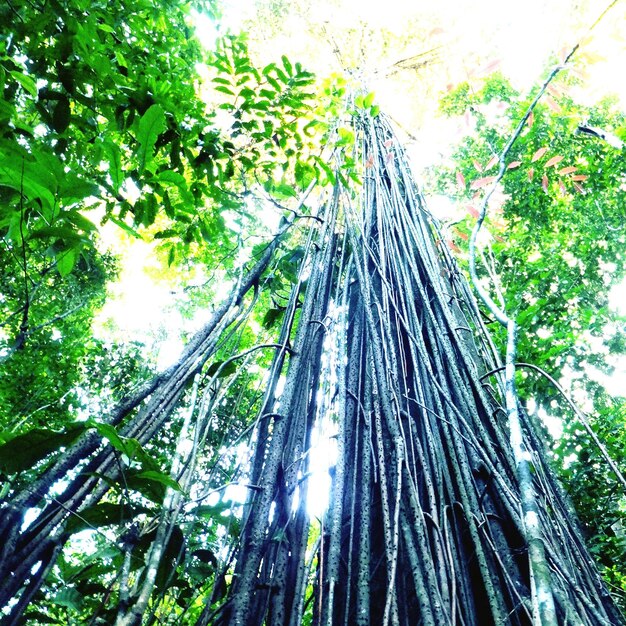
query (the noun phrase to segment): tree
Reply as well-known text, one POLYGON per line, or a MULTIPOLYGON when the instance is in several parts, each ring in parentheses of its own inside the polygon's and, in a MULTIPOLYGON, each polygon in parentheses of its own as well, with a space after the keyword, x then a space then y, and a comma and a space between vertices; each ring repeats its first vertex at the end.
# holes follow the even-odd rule
POLYGON ((297 623, 306 603, 313 623, 430 623, 620 623, 620 617, 593 569, 579 570, 577 564, 589 562, 579 531, 546 459, 532 423, 521 411, 525 454, 531 457, 536 504, 535 518, 524 509, 518 469, 509 440, 515 429, 506 419, 504 380, 485 386, 481 378, 501 369, 470 291, 451 258, 434 240, 438 236, 387 121, 365 115, 358 121, 365 167, 362 206, 337 190, 326 209, 311 260, 311 273, 282 393, 277 400, 271 386, 261 414, 251 477, 252 487, 236 552, 236 565, 226 602, 198 623, 233 624, 297 623), (306 453, 315 422, 330 413, 337 421, 337 458, 329 507, 311 563, 306 557, 308 537, 304 498, 309 467, 306 453), (538 517, 546 562, 528 562, 529 525, 538 517), (544 575, 556 608, 552 619, 535 594, 544 575), (327 369, 320 357, 324 340, 337 348, 327 369), (580 601, 575 589, 584 589, 587 600, 580 601))
MULTIPOLYGON (((535 412, 562 421, 562 401, 559 392, 541 370, 558 379, 562 370, 568 374, 563 383, 569 394, 593 398, 594 416, 588 419, 579 413, 563 423, 564 433, 554 443, 553 456, 595 551, 602 550, 601 560, 616 594, 624 579, 617 564, 624 560, 624 543, 619 534, 624 512, 620 498, 605 498, 608 508, 598 516, 597 500, 590 494, 622 492, 624 486, 606 460, 607 451, 624 473, 622 436, 624 399, 609 396, 596 381, 599 372, 612 373, 611 356, 620 353, 623 336, 621 317, 609 308, 607 294, 624 273, 623 230, 617 226, 623 219, 623 190, 615 183, 623 174, 619 135, 624 133, 624 116, 610 99, 592 107, 582 106, 569 95, 581 79, 568 74, 551 83, 547 103, 539 102, 509 156, 507 172, 488 221, 491 237, 483 252, 486 263, 480 270, 482 278, 497 277, 497 289, 510 306, 517 308, 520 327, 518 361, 533 364, 535 369, 525 368, 519 381, 521 396, 533 401, 535 412), (596 445, 592 424, 607 448, 596 445), (548 266, 541 259, 550 258, 548 266)), ((459 220, 448 230, 449 244, 458 250, 465 249, 482 198, 497 170, 494 146, 501 145, 528 106, 528 99, 519 96, 501 74, 496 73, 476 84, 464 83, 443 98, 442 107, 448 115, 468 115, 477 131, 466 136, 453 158, 455 167, 438 169, 438 191, 454 196, 463 208, 459 220)))
MULTIPOLYGON (((186 44, 184 15, 189 5, 172 4, 166 20, 147 2, 131 11, 122 3, 107 8, 67 2, 54 20, 48 8, 12 2, 8 10, 18 17, 3 64, 11 80, 5 99, 8 124, 1 148, 14 157, 2 170, 4 245, 17 259, 32 258, 48 245, 59 275, 73 276, 94 251, 83 213, 86 197, 105 200, 104 216, 131 234, 161 239, 170 265, 192 252, 205 262, 223 245, 234 247, 220 271, 234 285, 172 367, 158 374, 147 374, 105 413, 52 430, 27 428, 3 434, 0 459, 7 482, 2 494, 1 601, 5 623, 66 623, 71 620, 119 624, 387 623, 566 623, 601 624, 623 622, 590 559, 572 513, 545 459, 541 438, 512 391, 513 377, 505 376, 475 302, 411 176, 402 149, 370 93, 355 96, 349 115, 343 113, 344 83, 327 82, 324 104, 312 110, 311 75, 286 57, 257 71, 240 39, 227 36, 209 58, 216 105, 227 117, 221 124, 192 93, 196 44, 186 44), (318 528, 306 511, 314 430, 323 426, 337 429, 330 504, 318 528), (263 198, 284 213, 277 235, 252 247, 240 241, 263 198), (244 506, 223 496, 226 484, 243 482, 248 494, 244 506), (309 136, 319 130, 333 157, 320 156, 309 136), (161 47, 174 24, 175 59, 161 47), (156 84, 158 71, 177 78, 168 90, 156 84), (79 199, 71 189, 86 179, 94 181, 79 199), (158 63, 142 47, 156 36, 158 63), (132 56, 132 98, 124 90, 132 56), (236 214, 235 227, 226 229, 225 210, 236 214), (25 36, 40 19, 41 38, 25 36), (134 88, 146 78, 148 87, 139 99, 134 88), (103 60, 118 63, 113 77, 103 60), (41 80, 49 91, 35 91, 41 80)), ((17 286, 15 299, 28 311, 29 293, 17 286)), ((82 364, 103 354, 97 350, 73 357, 82 364)), ((28 282, 33 260, 19 266, 28 282)))

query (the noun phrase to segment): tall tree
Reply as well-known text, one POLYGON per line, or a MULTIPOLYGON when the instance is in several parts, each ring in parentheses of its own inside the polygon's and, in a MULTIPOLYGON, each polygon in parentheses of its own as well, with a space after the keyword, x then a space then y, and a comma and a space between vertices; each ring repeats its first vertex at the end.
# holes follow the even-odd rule
POLYGON ((479 313, 464 279, 442 245, 437 225, 429 215, 397 141, 385 119, 364 114, 355 125, 364 167, 363 193, 353 198, 338 186, 324 209, 309 262, 310 275, 282 392, 278 398, 271 384, 261 412, 251 475, 252 486, 226 601, 202 616, 198 624, 297 624, 308 609, 310 623, 475 624, 609 624, 623 623, 588 555, 572 512, 546 460, 542 442, 520 406, 515 406, 522 427, 511 417, 511 381, 506 382, 479 313), (337 423, 337 456, 329 505, 313 555, 307 551, 308 532, 305 506, 311 433, 317 420, 330 419, 337 423), (324 341, 328 347, 327 367, 321 357, 324 341), (496 375, 493 385, 484 383, 488 375, 496 375))

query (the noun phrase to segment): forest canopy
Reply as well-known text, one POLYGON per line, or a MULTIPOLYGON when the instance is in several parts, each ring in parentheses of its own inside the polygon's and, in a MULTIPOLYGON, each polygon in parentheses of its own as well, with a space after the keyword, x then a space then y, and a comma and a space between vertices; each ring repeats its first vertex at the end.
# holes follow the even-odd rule
POLYGON ((588 17, 588 33, 548 59, 529 91, 520 91, 498 63, 489 63, 444 87, 430 79, 445 53, 436 14, 407 22, 414 33, 360 21, 322 25, 313 17, 306 31, 341 67, 324 73, 316 61, 262 46, 265 36, 282 43, 285 27, 307 15, 300 3, 257 2, 249 36, 223 30, 227 10, 210 1, 9 1, 0 10, 0 281, 0 603, 2 624, 412 624, 566 624, 620 624, 626 605, 626 406, 609 382, 623 379, 625 317, 610 300, 625 277, 626 111, 619 97, 586 98, 595 29, 619 15, 619 5, 588 17), (137 336, 125 337, 123 317, 105 319, 116 290, 148 256, 151 272, 136 269, 171 298, 156 336, 145 319, 137 336), (413 116, 394 106, 386 80, 413 94, 422 80, 430 102, 413 116), (436 107, 435 127, 462 129, 442 159, 421 140, 436 107), (206 49, 195 29, 209 22, 215 25, 215 42, 206 49), (158 353, 166 338, 178 353, 164 368, 158 353), (368 72, 384 52, 387 74, 368 72))

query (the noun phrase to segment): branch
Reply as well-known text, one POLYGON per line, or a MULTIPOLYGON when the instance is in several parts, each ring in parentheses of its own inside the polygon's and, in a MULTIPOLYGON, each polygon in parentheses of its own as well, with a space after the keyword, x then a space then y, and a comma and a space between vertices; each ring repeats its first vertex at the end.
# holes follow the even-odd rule
MULTIPOLYGON (((626 478, 617 466, 615 462, 611 457, 606 448, 599 438, 593 430, 586 416, 577 406, 555 379, 544 370, 536 365, 521 362, 516 364, 516 367, 524 367, 536 371, 546 378, 562 396, 566 401, 588 433, 600 451, 603 457, 611 468, 615 475, 626 491, 626 478)), ((499 367, 484 374, 480 379, 480 381, 504 369, 504 367, 499 367)))

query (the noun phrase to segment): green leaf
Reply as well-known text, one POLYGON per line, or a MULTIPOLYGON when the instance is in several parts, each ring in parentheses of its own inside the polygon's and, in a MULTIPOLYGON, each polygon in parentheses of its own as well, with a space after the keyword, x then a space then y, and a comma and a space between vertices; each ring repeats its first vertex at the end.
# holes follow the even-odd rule
POLYGON ((183 199, 189 203, 193 203, 193 196, 189 190, 187 181, 184 176, 177 172, 170 170, 167 170, 160 172, 154 178, 161 183, 166 183, 175 185, 178 189, 183 199))
POLYGON ((336 179, 335 175, 332 169, 324 160, 319 157, 315 157, 315 160, 318 166, 326 173, 327 179, 330 184, 334 184, 336 179))
POLYGON ((287 56, 283 55, 281 58, 284 67, 286 71, 289 76, 293 76, 293 67, 287 56))
POLYGON ((218 378, 223 378, 229 376, 233 374, 237 371, 237 364, 233 361, 228 362, 224 366, 224 361, 219 361, 214 363, 208 368, 207 373, 210 376, 214 376, 219 371, 218 378))
POLYGON ((37 97, 38 93, 35 80, 29 76, 21 72, 17 71, 8 72, 28 93, 34 97, 37 97))
POLYGON ((56 268, 60 275, 64 277, 70 274, 76 262, 78 251, 74 248, 69 248, 56 255, 56 268))
POLYGON ((295 165, 295 179, 297 184, 301 190, 306 190, 315 177, 315 171, 313 167, 306 163, 302 163, 301 161, 297 161, 295 165))
POLYGON ((80 235, 70 227, 64 226, 51 226, 49 227, 45 227, 39 228, 30 234, 30 239, 58 238, 67 243, 72 242, 78 243, 83 240, 80 235))
POLYGON ((367 108, 371 107, 374 101, 375 96, 374 92, 370 92, 364 97, 363 102, 363 108, 367 108))
POLYGON ((81 609, 83 602, 83 597, 77 590, 70 588, 65 588, 57 594, 52 599, 53 604, 66 607, 73 610, 78 611, 81 609))
POLYGON ((138 154, 140 172, 143 172, 152 159, 154 146, 158 137, 166 129, 165 115, 161 106, 157 104, 153 104, 145 113, 139 121, 139 128, 137 138, 139 145, 138 154))
POLYGON ((35 464, 50 454, 57 451, 61 448, 72 444, 87 428, 86 423, 69 426, 65 431, 59 432, 47 429, 35 428, 23 434, 12 437, 10 433, 0 433, 0 438, 6 442, 0 445, 0 471, 6 474, 14 474, 29 469, 35 464))
POLYGON ((284 314, 284 309, 272 308, 267 310, 262 322, 263 327, 268 330, 273 327, 276 323, 284 314))
POLYGON ((280 199, 294 198, 297 197, 297 193, 295 189, 291 186, 285 183, 280 182, 271 189, 272 195, 280 199))
POLYGON ((168 475, 164 473, 154 470, 146 470, 148 471, 143 471, 135 475, 136 478, 159 483, 180 492, 183 491, 179 483, 168 475))
POLYGON ((117 225, 130 235, 135 238, 142 240, 144 239, 139 232, 127 224, 122 220, 113 215, 109 215, 108 217, 111 221, 117 225))
POLYGON ((94 232, 98 229, 96 225, 77 211, 73 210, 66 212, 65 215, 69 221, 73 223, 82 230, 86 232, 94 232))
POLYGON ((117 450, 128 456, 128 449, 125 443, 118 434, 114 426, 111 425, 90 420, 88 424, 92 427, 117 450))
POLYGON ((115 194, 118 192, 124 181, 121 160, 121 154, 118 146, 111 141, 106 141, 104 144, 105 153, 107 154, 109 167, 108 171, 115 194))
POLYGON ((39 199, 46 210, 46 214, 51 214, 56 203, 55 196, 49 185, 54 184, 47 172, 38 169, 37 165, 28 162, 22 170, 22 157, 19 160, 10 162, 7 160, 0 164, 0 184, 11 188, 23 194, 30 200, 34 200, 39 199))
POLYGON ((347 128, 343 127, 339 127, 338 132, 340 139, 337 144, 338 146, 351 145, 355 142, 355 137, 354 132, 347 128))

